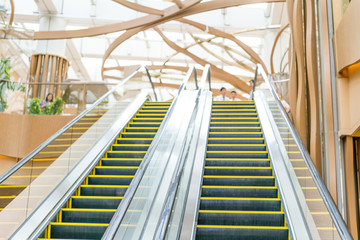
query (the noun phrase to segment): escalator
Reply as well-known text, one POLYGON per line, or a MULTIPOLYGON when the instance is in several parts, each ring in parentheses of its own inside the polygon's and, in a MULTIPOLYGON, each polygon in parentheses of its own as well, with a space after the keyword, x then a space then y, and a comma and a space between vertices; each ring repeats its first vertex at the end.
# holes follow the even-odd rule
POLYGON ((270 239, 289 239, 289 233, 277 186, 255 106, 253 101, 244 101, 240 102, 213 102, 211 118, 202 188, 197 222, 196 239, 270 239))
POLYGON ((107 227, 111 219, 123 197, 135 174, 163 119, 167 112, 171 102, 146 102, 130 122, 96 166, 91 172, 62 209, 58 213, 55 220, 48 225, 41 239, 100 239, 107 227))
POLYGON ((104 107, 105 106, 100 104, 100 107, 89 112, 87 116, 80 119, 74 125, 70 127, 42 151, 31 159, 15 174, 9 177, 4 184, 0 185, 0 212, 30 184, 52 164, 57 159, 95 123, 109 110, 104 107))

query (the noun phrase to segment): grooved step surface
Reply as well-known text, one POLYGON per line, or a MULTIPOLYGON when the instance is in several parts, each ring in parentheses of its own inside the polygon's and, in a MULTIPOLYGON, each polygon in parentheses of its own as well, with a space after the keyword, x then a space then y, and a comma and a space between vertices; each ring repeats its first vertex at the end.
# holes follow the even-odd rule
POLYGON ((213 104, 203 181, 197 225, 196 239, 282 239, 289 239, 289 235, 285 217, 282 207, 262 131, 253 101, 243 101, 241 102, 214 102, 213 104))
POLYGON ((111 146, 97 165, 91 172, 79 187, 76 192, 68 201, 65 207, 61 209, 57 216, 56 221, 50 223, 43 235, 44 239, 101 239, 102 236, 122 199, 136 172, 160 125, 171 103, 172 102, 146 102, 111 146))

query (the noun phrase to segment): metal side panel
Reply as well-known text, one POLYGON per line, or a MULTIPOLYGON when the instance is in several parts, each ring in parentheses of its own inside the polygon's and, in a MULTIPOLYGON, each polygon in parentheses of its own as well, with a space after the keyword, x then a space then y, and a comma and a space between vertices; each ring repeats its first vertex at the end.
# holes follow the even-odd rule
POLYGON ((276 132, 276 126, 270 117, 262 100, 262 98, 257 95, 255 98, 255 103, 262 128, 265 140, 268 150, 279 192, 284 208, 284 210, 292 239, 306 240, 311 238, 308 227, 305 221, 301 207, 294 188, 280 149, 279 144, 282 144, 277 141, 276 136, 280 132, 276 132), (275 125, 275 129, 271 127, 275 125))
POLYGON ((147 97, 145 94, 140 94, 125 110, 117 119, 98 142, 94 146, 56 187, 49 195, 46 200, 42 202, 39 206, 17 230, 11 237, 10 239, 36 239, 44 230, 48 224, 58 211, 83 181, 96 164, 101 157, 106 151, 116 137, 123 129, 144 103, 147 97))
POLYGON ((204 107, 202 123, 196 148, 196 153, 194 157, 194 164, 192 168, 191 176, 188 193, 189 193, 187 197, 186 202, 180 235, 179 234, 179 239, 194 239, 196 233, 197 217, 200 201, 201 191, 203 176, 206 154, 207 145, 210 122, 211 117, 212 101, 212 95, 210 92, 206 94, 206 103, 204 107))

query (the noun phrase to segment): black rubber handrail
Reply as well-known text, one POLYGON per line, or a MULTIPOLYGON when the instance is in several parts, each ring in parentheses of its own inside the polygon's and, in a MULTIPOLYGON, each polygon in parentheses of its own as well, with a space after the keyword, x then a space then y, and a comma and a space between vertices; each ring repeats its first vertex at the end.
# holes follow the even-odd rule
POLYGON ((120 87, 121 87, 131 79, 135 75, 139 72, 141 68, 145 68, 148 77, 152 87, 156 101, 157 97, 155 90, 152 80, 147 68, 143 66, 140 66, 131 74, 127 77, 120 83, 106 93, 95 102, 90 108, 86 109, 76 117, 57 132, 41 144, 25 157, 20 161, 3 174, 0 177, 0 184, 2 183, 14 173, 28 162, 35 156, 45 148, 52 142, 75 124, 82 118, 90 112, 95 108, 102 102, 111 94, 116 91, 120 87))
POLYGON ((299 149, 312 177, 323 200, 337 229, 341 239, 353 239, 347 228, 345 223, 328 190, 324 184, 309 154, 295 128, 291 121, 278 96, 272 85, 270 83, 266 74, 261 65, 258 65, 261 71, 261 73, 265 81, 268 86, 272 96, 273 96, 279 108, 282 115, 285 120, 290 131, 299 149))

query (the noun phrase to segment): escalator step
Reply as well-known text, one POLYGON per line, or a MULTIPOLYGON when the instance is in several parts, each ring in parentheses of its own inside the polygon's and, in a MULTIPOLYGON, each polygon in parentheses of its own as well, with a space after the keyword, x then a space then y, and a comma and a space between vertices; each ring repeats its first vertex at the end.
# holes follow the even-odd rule
POLYGON ((117 139, 116 143, 119 144, 151 144, 151 143, 153 139, 154 138, 142 138, 144 139, 138 138, 140 139, 133 138, 135 139, 131 139, 119 138, 121 139, 117 139))
POLYGON ((265 144, 208 144, 207 149, 209 151, 265 151, 266 149, 266 148, 265 144))
POLYGON ((107 157, 110 158, 143 158, 145 156, 146 152, 147 151, 108 151, 107 153, 107 157))
POLYGON ((133 176, 126 175, 120 176, 122 175, 89 175, 88 178, 88 184, 91 185, 129 185, 131 182, 133 178, 133 176))
POLYGON ((135 127, 131 128, 126 128, 126 130, 124 130, 128 133, 133 132, 142 132, 140 133, 149 132, 155 132, 153 133, 157 132, 158 128, 159 127, 135 127))
POLYGON ((223 167, 216 167, 206 166, 205 168, 204 175, 217 175, 238 176, 272 176, 272 171, 271 167, 227 167, 229 166, 223 167))
POLYGON ((210 132, 229 132, 233 133, 242 132, 261 132, 261 128, 259 127, 210 127, 210 132))
POLYGON ((88 197, 80 196, 73 196, 71 199, 71 204, 72 208, 87 208, 92 209, 96 208, 105 209, 116 209, 120 203, 122 199, 122 197, 96 197, 86 196, 88 197))
POLYGON ((227 210, 250 211, 281 211, 281 204, 280 199, 274 198, 276 199, 266 198, 231 198, 209 197, 202 197, 200 203, 200 209, 205 210, 227 210))
POLYGON ((125 193, 128 187, 128 185, 115 185, 117 186, 109 185, 80 185, 80 194, 83 196, 123 196, 125 193))
POLYGON ((208 144, 264 144, 264 139, 262 138, 209 138, 208 140, 208 144))
POLYGON ((101 161, 101 166, 139 166, 142 160, 141 158, 136 158, 132 159, 128 158, 102 158, 101 161))
POLYGON ((268 158, 268 154, 267 151, 225 151, 227 152, 219 151, 207 151, 206 156, 206 158, 222 158, 220 157, 227 158, 268 158))
POLYGON ((150 144, 113 144, 112 147, 112 151, 147 151, 148 147, 149 149, 150 144))
POLYGON ((234 211, 212 210, 199 210, 198 224, 203 225, 230 225, 253 226, 284 226, 284 212, 272 212, 266 211, 268 212, 244 211, 234 211))
POLYGON ((81 209, 62 209, 61 215, 62 217, 62 222, 84 223, 109 223, 111 219, 116 211, 116 209, 85 209, 79 210, 81 209))
POLYGON ((205 175, 203 180, 203 184, 207 186, 210 185, 231 186, 273 186, 275 185, 275 181, 274 177, 259 177, 245 176, 241 177, 237 176, 238 177, 232 176, 209 176, 205 175))
POLYGON ((227 132, 209 132, 209 138, 260 138, 263 136, 262 133, 256 132, 239 132, 235 133, 227 132))
POLYGON ((51 238, 75 239, 101 239, 101 238, 105 231, 108 225, 109 224, 86 224, 86 225, 82 223, 51 223, 50 228, 51 226, 51 238))
POLYGON ((225 118, 219 117, 211 117, 211 122, 242 122, 259 122, 259 119, 256 117, 229 117, 225 118))
POLYGON ((95 174, 98 175, 135 175, 136 171, 137 171, 138 167, 114 167, 98 166, 100 167, 95 167, 95 174))
POLYGON ((236 187, 214 186, 203 186, 202 189, 202 197, 233 197, 242 198, 246 197, 253 198, 277 198, 277 193, 278 195, 277 188, 275 187, 236 187))
POLYGON ((196 235, 196 239, 205 240, 216 240, 220 239, 233 240, 239 240, 237 239, 246 240, 277 240, 281 239, 288 240, 288 229, 285 227, 261 227, 255 226, 257 227, 241 226, 221 226, 217 225, 211 226, 206 226, 198 225, 196 235))
POLYGON ((268 167, 270 166, 270 162, 269 159, 262 159, 264 158, 258 159, 231 159, 221 158, 223 159, 215 158, 207 158, 206 161, 205 165, 208 166, 222 166, 233 167, 231 166, 238 167, 268 167))

